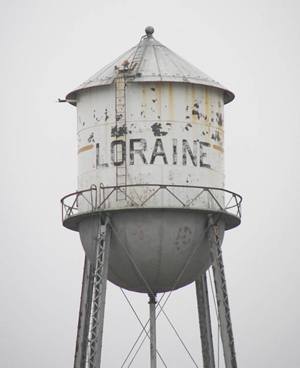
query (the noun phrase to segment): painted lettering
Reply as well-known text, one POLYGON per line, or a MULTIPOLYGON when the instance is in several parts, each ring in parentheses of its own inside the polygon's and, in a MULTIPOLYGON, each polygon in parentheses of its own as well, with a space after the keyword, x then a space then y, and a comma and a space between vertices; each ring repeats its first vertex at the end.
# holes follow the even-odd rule
POLYGON ((134 161, 135 154, 139 155, 139 156, 144 164, 147 164, 147 161, 145 156, 144 153, 145 152, 147 147, 147 143, 146 140, 141 138, 142 139, 130 139, 130 165, 134 165, 135 163, 135 159, 134 161), (139 146, 139 148, 134 147, 137 143, 139 146))
POLYGON ((211 148, 213 148, 210 143, 196 139, 191 142, 185 139, 180 140, 176 138, 169 140, 164 140, 164 138, 156 138, 152 152, 147 149, 147 141, 143 138, 128 139, 128 147, 124 139, 113 140, 110 145, 110 159, 108 164, 107 162, 106 155, 107 151, 103 145, 99 143, 95 143, 95 158, 96 168, 107 167, 110 165, 117 166, 124 165, 127 159, 129 165, 134 165, 139 163, 146 164, 163 164, 182 165, 184 166, 191 165, 195 167, 211 168, 208 158, 208 154, 211 148), (127 147, 129 148, 129 152, 127 151, 127 147), (167 151, 164 150, 166 146, 167 151))
POLYGON ((126 157, 126 148, 125 141, 121 140, 111 141, 111 162, 112 162, 114 166, 118 166, 122 165, 125 161, 126 157))
POLYGON ((98 143, 96 143, 96 168, 104 167, 108 167, 109 166, 108 163, 101 163, 100 154, 100 144, 98 143))
POLYGON ((193 150, 192 152, 191 148, 188 143, 187 140, 183 139, 182 142, 182 164, 185 165, 187 164, 187 153, 188 153, 194 166, 197 166, 197 140, 194 140, 193 143, 193 150))
POLYGON ((168 164, 167 159, 163 146, 162 140, 159 138, 157 139, 156 139, 153 151, 151 156, 150 163, 151 164, 153 164, 156 158, 160 156, 161 158, 162 156, 164 164, 168 164))
POLYGON ((177 139, 173 139, 172 142, 173 140, 173 165, 177 165, 177 139))
POLYGON ((206 142, 200 141, 200 167, 212 168, 211 167, 211 165, 207 163, 205 163, 205 160, 207 156, 207 152, 204 151, 205 147, 209 147, 211 146, 210 143, 206 142))

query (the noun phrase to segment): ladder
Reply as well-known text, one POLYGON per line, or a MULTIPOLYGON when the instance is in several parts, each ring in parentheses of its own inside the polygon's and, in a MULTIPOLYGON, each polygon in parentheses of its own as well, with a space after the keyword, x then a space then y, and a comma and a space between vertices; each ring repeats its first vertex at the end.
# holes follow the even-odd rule
POLYGON ((140 41, 136 49, 132 59, 129 65, 129 71, 133 71, 135 69, 136 74, 138 74, 138 70, 144 54, 146 48, 146 44, 144 43, 144 39, 148 37, 144 36, 143 36, 140 41))
POLYGON ((116 169, 116 184, 117 188, 116 193, 116 200, 121 201, 126 200, 127 194, 127 156, 126 151, 127 145, 126 106, 126 82, 136 76, 146 48, 146 44, 143 40, 147 37, 143 35, 136 49, 131 62, 123 63, 122 67, 116 67, 117 74, 115 80, 115 127, 114 132, 115 140, 114 161, 116 169), (134 75, 131 74, 132 71, 136 71, 134 75))
POLYGON ((115 80, 115 142, 116 142, 114 151, 115 155, 114 159, 116 170, 116 186, 121 188, 117 188, 116 193, 116 201, 126 200, 127 188, 127 171, 126 138, 127 134, 126 117, 126 71, 121 69, 122 70, 118 70, 118 74, 115 80))

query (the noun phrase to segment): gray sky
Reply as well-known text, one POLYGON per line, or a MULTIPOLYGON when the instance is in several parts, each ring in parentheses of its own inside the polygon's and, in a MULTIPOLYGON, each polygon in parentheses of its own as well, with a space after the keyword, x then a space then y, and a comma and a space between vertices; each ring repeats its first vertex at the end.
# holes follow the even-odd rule
MULTIPOLYGON (((236 100, 225 107, 226 141, 226 187, 244 196, 242 225, 226 234, 223 248, 239 367, 247 368, 284 367, 295 368, 300 366, 299 334, 300 302, 298 294, 300 288, 298 227, 299 201, 299 163, 300 125, 298 109, 299 102, 300 62, 299 44, 300 30, 299 16, 300 6, 298 0, 222 1, 114 1, 58 1, 0 0, 0 43, 2 51, 0 61, 0 89, 2 130, 0 137, 1 189, 0 193, 2 249, 0 265, 0 366, 4 368, 71 367, 73 363, 83 261, 83 254, 78 235, 63 228, 61 224, 59 200, 63 195, 76 189, 76 112, 74 107, 55 103, 55 99, 63 96, 107 63, 138 42, 146 25, 154 25, 157 39, 236 93, 236 100)), ((118 288, 109 283, 104 338, 103 367, 119 367, 140 328, 118 288)), ((166 309, 195 357, 200 362, 200 342, 194 289, 193 284, 173 294, 166 309)), ((162 317, 158 323, 158 345, 169 367, 194 367, 162 317)), ((131 299, 145 319, 148 306, 146 296, 131 294, 131 299)), ((148 347, 145 346, 133 367, 148 367, 148 347)))

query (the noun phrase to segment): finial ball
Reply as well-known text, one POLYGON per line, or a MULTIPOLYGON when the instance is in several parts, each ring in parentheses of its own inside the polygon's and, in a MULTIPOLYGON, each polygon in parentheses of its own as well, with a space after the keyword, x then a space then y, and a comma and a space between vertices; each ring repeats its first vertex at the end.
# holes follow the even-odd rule
POLYGON ((154 32, 154 28, 152 26, 148 26, 145 28, 145 32, 147 36, 151 36, 154 32))

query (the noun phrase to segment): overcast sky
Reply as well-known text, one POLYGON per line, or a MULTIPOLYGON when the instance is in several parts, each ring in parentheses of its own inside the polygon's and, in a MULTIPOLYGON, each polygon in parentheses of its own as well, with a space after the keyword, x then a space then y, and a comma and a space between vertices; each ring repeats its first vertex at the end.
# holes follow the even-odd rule
MULTIPOLYGON (((225 108, 225 123, 226 187, 244 196, 242 225, 226 234, 223 249, 238 363, 242 368, 296 368, 300 366, 299 328, 300 323, 299 226, 299 153, 300 137, 299 100, 300 64, 299 43, 300 39, 299 4, 298 0, 208 1, 197 0, 138 1, 0 0, 0 78, 1 122, 2 132, 0 138, 1 188, 0 195, 1 213, 0 308, 0 366, 4 368, 71 368, 73 363, 84 254, 77 234, 62 227, 59 201, 62 196, 76 189, 76 108, 55 102, 103 66, 137 43, 146 25, 153 25, 158 40, 234 92, 237 98, 225 108)), ((108 289, 103 354, 103 367, 119 367, 139 331, 139 326, 118 288, 109 283, 108 289)), ((202 364, 195 293, 192 285, 173 294, 166 309, 197 361, 202 364)), ((194 367, 163 318, 158 319, 158 346, 169 367, 194 367)), ((146 296, 131 294, 131 299, 145 320, 148 308, 146 296)), ((132 367, 149 367, 147 343, 132 367)))

